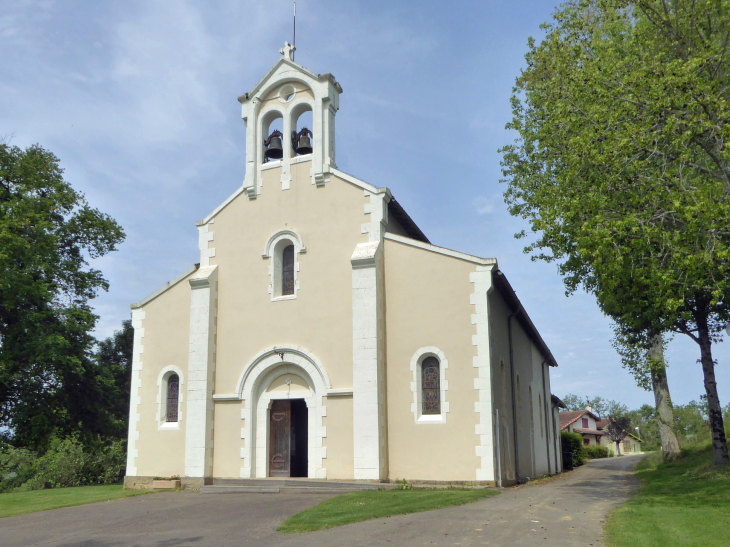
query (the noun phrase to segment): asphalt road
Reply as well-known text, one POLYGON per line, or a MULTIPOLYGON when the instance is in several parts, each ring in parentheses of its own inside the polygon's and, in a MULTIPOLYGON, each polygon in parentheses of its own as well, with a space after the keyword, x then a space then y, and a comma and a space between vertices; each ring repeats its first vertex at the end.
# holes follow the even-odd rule
POLYGON ((623 502, 639 488, 631 472, 639 457, 626 457, 599 460, 540 484, 532 484, 506 489, 500 495, 463 506, 374 520, 307 534, 285 535, 275 532, 275 527, 289 516, 333 496, 304 494, 238 494, 204 495, 194 492, 163 493, 0 519, 0 543, 1 547, 41 546, 98 547, 137 546, 295 546, 446 545, 539 546, 601 546, 602 524, 609 510, 623 502))

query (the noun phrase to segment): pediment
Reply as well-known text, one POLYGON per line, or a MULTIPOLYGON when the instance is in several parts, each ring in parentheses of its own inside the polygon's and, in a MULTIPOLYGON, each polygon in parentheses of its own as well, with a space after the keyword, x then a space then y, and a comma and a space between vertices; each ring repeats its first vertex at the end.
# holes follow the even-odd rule
POLYGON ((242 105, 255 98, 261 99, 274 86, 288 80, 297 80, 302 81, 312 88, 318 83, 327 82, 331 83, 335 88, 338 93, 342 93, 342 87, 330 73, 322 74, 316 74, 302 66, 286 58, 282 57, 273 66, 261 80, 248 92, 237 98, 242 105))

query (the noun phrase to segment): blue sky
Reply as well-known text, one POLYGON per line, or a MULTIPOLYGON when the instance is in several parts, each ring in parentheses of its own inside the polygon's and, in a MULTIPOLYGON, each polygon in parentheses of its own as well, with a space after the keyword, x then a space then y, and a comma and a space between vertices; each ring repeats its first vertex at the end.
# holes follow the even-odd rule
MULTIPOLYGON (((128 234, 119 251, 96 262, 112 285, 94 301, 100 320, 96 336, 109 336, 129 314, 129 304, 138 301, 198 261, 196 221, 202 219, 239 186, 244 178, 245 129, 236 97, 250 89, 280 57, 278 51, 292 36, 292 2, 288 0, 144 1, 36 1, 0 0, 0 134, 21 148, 37 142, 60 157, 68 182, 85 193, 91 204, 114 217, 128 234)), ((502 198, 499 148, 516 138, 503 128, 510 118, 509 96, 523 63, 528 36, 540 37, 539 25, 551 17, 554 1, 495 2, 298 0, 296 61, 317 73, 332 72, 344 88, 337 117, 337 167, 377 186, 387 186, 434 244, 485 257, 495 256, 561 366, 552 371, 553 392, 560 396, 570 393, 620 400, 631 407, 653 402, 652 395, 637 388, 612 348, 610 322, 599 311, 593 298, 580 292, 567 298, 554 265, 532 262, 512 235, 527 226, 507 214, 502 198)), ((696 344, 678 336, 668 351, 670 388, 675 402, 686 403, 704 392, 696 344)), ((730 347, 726 341, 714 347, 721 403, 730 403, 730 347)))

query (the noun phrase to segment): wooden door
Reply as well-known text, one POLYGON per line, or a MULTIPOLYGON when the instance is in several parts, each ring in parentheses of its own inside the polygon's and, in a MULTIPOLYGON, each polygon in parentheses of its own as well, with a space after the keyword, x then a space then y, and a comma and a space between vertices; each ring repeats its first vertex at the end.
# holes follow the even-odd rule
POLYGON ((269 477, 290 477, 291 428, 291 406, 289 400, 273 400, 270 412, 270 440, 269 477))

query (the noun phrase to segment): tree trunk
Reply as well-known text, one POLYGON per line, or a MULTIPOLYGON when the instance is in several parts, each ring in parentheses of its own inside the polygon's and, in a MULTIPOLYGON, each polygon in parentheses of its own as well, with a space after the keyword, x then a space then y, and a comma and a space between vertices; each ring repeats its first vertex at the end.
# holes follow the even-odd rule
POLYGON ((663 354, 662 338, 658 335, 652 341, 648 356, 650 360, 649 365, 657 415, 657 419, 661 442, 663 456, 665 460, 674 460, 679 453, 679 445, 673 429, 674 421, 663 354), (658 361, 662 361, 659 367, 658 361))
POLYGON ((696 313, 698 331, 697 335, 701 353, 701 362, 704 375, 704 382, 709 410, 709 424, 712 437, 713 457, 713 465, 720 465, 730 462, 724 428, 722 412, 717 392, 711 348, 711 342, 706 314, 696 313))

